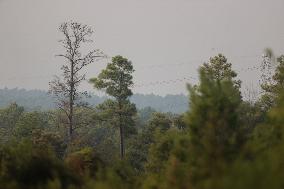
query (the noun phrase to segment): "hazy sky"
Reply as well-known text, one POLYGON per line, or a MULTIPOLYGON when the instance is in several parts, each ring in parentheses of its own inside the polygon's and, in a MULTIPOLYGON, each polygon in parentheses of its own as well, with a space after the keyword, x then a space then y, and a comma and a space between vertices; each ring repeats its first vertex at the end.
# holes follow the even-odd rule
MULTIPOLYGON (((233 64, 234 68, 239 71, 239 75, 246 87, 257 84, 259 71, 246 69, 260 64, 263 48, 270 47, 278 54, 284 53, 284 27, 283 23, 284 13, 284 0, 278 0, 100 0, 0 0, 0 87, 36 89, 48 89, 48 82, 52 79, 52 75, 60 73, 59 69, 63 60, 54 56, 63 50, 57 41, 63 37, 58 31, 58 27, 61 22, 72 20, 91 25, 95 30, 94 39, 95 43, 90 45, 90 49, 99 48, 111 57, 119 54, 128 58, 132 61, 136 70, 135 76, 135 83, 145 85, 134 88, 134 92, 144 93, 167 94, 186 93, 185 82, 195 83, 195 79, 184 81, 184 77, 197 77, 197 68, 211 56, 223 52, 233 64), (170 84, 149 85, 157 81, 170 81, 170 84)), ((101 61, 93 64, 86 69, 88 78, 96 76, 105 65, 107 61, 101 61)), ((82 88, 92 91, 92 86, 86 82, 82 88)))

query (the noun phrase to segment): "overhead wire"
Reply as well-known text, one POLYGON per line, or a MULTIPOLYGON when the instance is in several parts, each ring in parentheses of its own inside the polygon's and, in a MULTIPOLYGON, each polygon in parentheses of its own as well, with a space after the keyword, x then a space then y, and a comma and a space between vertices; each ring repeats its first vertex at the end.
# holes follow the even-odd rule
MULTIPOLYGON (((190 76, 185 76, 179 78, 168 80, 162 80, 154 81, 147 83, 142 83, 134 84, 135 89, 136 88, 141 87, 152 86, 169 84, 178 83, 186 81, 198 80, 198 78, 190 76)), ((145 70, 155 68, 160 68, 162 69, 168 66, 180 66, 189 65, 190 62, 195 61, 197 62, 197 60, 193 60, 186 63, 165 64, 143 66, 138 69, 140 69, 145 70)), ((48 75, 42 76, 31 76, 17 77, 13 77, 1 79, 2 81, 17 80, 25 80, 34 79, 53 78, 51 77, 55 75, 48 75)), ((244 72, 248 71, 259 70, 260 68, 260 66, 251 66, 253 67, 249 67, 238 69, 234 69, 238 72, 244 72)), ((237 56, 236 57, 241 58, 256 57, 260 57, 258 56, 237 56)), ((199 62, 206 62, 204 61, 200 61, 199 59, 199 62)))

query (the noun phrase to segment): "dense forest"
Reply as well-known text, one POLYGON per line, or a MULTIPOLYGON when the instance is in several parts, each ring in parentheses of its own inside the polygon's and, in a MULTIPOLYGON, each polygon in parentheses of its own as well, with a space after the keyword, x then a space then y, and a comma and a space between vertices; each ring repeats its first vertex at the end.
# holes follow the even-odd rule
MULTIPOLYGON (((3 88, 5 89, 0 89, 0 96, 1 100, 0 103, 0 107, 5 107, 12 103, 16 103, 19 105, 24 107, 26 111, 42 110, 46 111, 47 110, 51 110, 57 108, 54 102, 54 98, 45 91, 39 90, 28 90, 15 88, 13 89, 3 88)), ((149 107, 161 112, 183 113, 183 112, 187 111, 188 107, 188 101, 187 96, 182 94, 178 95, 170 95, 162 96, 151 94, 134 94, 130 97, 130 101, 135 104, 138 109, 143 109, 149 107)), ((90 91, 89 97, 85 98, 85 101, 91 106, 96 106, 104 101, 110 97, 104 96, 100 96, 93 94, 90 91)))
POLYGON ((66 51, 58 57, 66 60, 62 68, 62 76, 55 77, 49 84, 52 98, 47 96, 45 92, 37 91, 11 90, 5 89, 1 90, 1 106, 13 101, 18 102, 10 104, 0 110, 0 188, 7 189, 133 189, 249 189, 280 189, 284 187, 284 158, 284 55, 275 58, 271 50, 266 50, 262 60, 259 64, 262 74, 260 87, 262 91, 255 101, 247 101, 242 97, 241 88, 242 84, 228 59, 222 53, 212 57, 199 68, 199 84, 188 84, 188 96, 185 103, 183 95, 164 98, 168 100, 158 100, 162 97, 134 95, 132 91, 134 69, 131 61, 120 55, 114 57, 100 73, 89 80, 91 86, 106 93, 110 98, 93 97, 89 102, 86 94, 77 89, 85 78, 82 68, 100 58, 104 58, 105 54, 96 50, 83 55, 80 50, 81 45, 88 42, 93 31, 89 26, 73 22, 61 24, 59 30, 64 36, 60 42, 66 51), (160 104, 169 102, 181 106, 170 112, 160 104), (37 104, 41 104, 44 109, 36 108, 37 104), (56 101, 55 106, 50 106, 52 100, 56 101))

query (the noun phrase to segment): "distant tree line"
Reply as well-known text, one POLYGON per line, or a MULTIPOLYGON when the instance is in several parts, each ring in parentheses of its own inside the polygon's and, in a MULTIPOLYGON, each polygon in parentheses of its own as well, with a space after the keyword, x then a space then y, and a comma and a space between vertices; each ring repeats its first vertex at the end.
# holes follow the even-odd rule
MULTIPOLYGON (((12 103, 16 103, 24 107, 27 111, 42 110, 51 110, 57 108, 51 95, 48 95, 47 91, 41 90, 30 90, 15 88, 10 89, 6 88, 2 88, 4 89, 0 89, 0 107, 4 108, 5 107, 12 103)), ((134 94, 129 100, 136 105, 139 110, 145 108, 150 107, 158 111, 163 112, 182 113, 188 110, 188 97, 182 94, 178 95, 172 95, 170 94, 165 96, 161 96, 153 94, 134 94)), ((106 96, 98 96, 90 92, 88 95, 91 96, 83 100, 91 106, 95 106, 101 103, 110 97, 106 96)))

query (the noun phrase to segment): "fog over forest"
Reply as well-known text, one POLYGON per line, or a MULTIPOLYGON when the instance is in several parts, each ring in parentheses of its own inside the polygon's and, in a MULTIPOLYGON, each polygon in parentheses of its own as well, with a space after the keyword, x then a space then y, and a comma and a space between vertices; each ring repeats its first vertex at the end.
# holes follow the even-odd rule
MULTIPOLYGON (((24 107, 27 111, 42 110, 51 110, 56 108, 55 99, 50 95, 49 95, 47 91, 38 90, 34 90, 16 89, 18 88, 11 89, 5 88, 0 90, 0 108, 5 107, 12 103, 16 103, 24 107)), ((142 94, 134 94, 130 99, 137 107, 139 109, 150 107, 157 111, 165 112, 180 113, 185 112, 188 108, 188 97, 184 95, 168 95, 163 97, 158 95, 150 94, 146 95, 142 94)), ((105 100, 111 97, 108 96, 102 96, 92 95, 84 100, 91 106, 95 106, 101 103, 105 100)))

